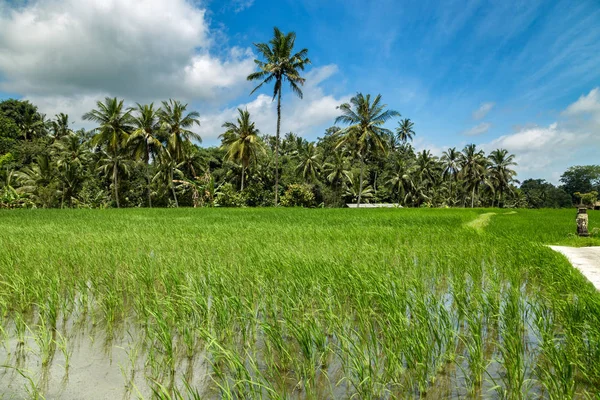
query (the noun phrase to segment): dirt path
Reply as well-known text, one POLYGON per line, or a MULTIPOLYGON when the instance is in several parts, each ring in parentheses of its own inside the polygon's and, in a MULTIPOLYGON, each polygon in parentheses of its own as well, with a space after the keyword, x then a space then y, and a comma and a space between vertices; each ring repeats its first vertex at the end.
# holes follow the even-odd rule
POLYGON ((595 286, 597 290, 600 290, 600 246, 575 248, 574 247, 558 246, 548 246, 552 249, 565 255, 572 265, 576 268, 595 286))

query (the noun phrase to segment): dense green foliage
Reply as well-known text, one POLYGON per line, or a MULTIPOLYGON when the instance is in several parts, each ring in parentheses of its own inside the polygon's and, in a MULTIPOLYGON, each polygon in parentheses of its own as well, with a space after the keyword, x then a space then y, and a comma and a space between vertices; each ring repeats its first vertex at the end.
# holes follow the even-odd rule
MULTIPOLYGON (((110 376, 110 393, 116 398, 160 397, 211 398, 406 398, 423 396, 437 398, 476 396, 507 398, 584 398, 600 391, 600 295, 562 256, 545 247, 543 243, 598 244, 598 235, 581 241, 574 234, 574 210, 433 210, 209 209, 168 210, 0 210, 0 328, 4 345, 0 349, 6 374, 0 375, 4 397, 43 394, 49 398, 86 397, 92 382, 103 382, 110 376)), ((590 211, 590 230, 595 233, 600 226, 599 213, 590 211)))
MULTIPOLYGON (((27 102, 8 100, 0 103, 0 207, 68 207, 89 208, 119 206, 127 207, 208 206, 272 206, 275 187, 275 158, 277 143, 274 137, 260 134, 247 110, 239 110, 238 120, 224 122, 221 147, 203 148, 196 144, 200 137, 190 128, 198 124, 198 113, 185 111, 187 106, 176 101, 164 102, 159 109, 153 105, 140 105, 128 110, 118 99, 107 99, 85 116, 99 124, 96 130, 72 132, 67 116, 61 113, 49 121, 27 102)), ((544 208, 568 207, 580 201, 575 192, 587 193, 600 190, 600 174, 598 166, 571 167, 560 179, 564 186, 557 187, 542 180, 526 180, 517 188, 513 169, 514 157, 501 148, 486 155, 471 144, 461 151, 450 147, 439 159, 426 150, 417 153, 407 141, 414 134, 412 122, 403 119, 395 132, 384 130, 359 135, 358 125, 351 123, 343 129, 331 127, 315 142, 310 142, 292 133, 285 134, 279 146, 279 179, 281 196, 293 185, 301 185, 312 192, 314 206, 336 207, 353 202, 384 202, 419 207, 490 206, 544 208)))

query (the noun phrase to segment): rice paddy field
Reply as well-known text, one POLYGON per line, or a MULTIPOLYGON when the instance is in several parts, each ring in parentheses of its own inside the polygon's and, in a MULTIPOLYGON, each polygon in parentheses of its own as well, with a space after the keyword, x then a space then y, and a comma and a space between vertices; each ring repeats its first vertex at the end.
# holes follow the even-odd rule
MULTIPOLYGON (((575 237, 575 210, 307 209, 115 209, 111 210, 21 210, 0 212, 0 399, 44 398, 51 399, 259 399, 532 398, 564 399, 597 397, 600 392, 600 296, 591 284, 560 255, 546 247, 549 243, 576 246, 600 245, 599 234, 585 240, 575 237)), ((600 229, 600 212, 590 211, 590 230, 600 229)))

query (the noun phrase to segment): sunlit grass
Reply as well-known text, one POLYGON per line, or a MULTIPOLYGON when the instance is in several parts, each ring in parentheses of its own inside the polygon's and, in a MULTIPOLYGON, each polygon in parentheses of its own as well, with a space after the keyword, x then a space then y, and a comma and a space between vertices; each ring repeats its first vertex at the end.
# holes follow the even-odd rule
MULTIPOLYGON (((598 237, 582 240, 575 236, 575 210, 520 210, 515 214, 499 210, 405 210, 202 209, 156 210, 26 210, 0 213, 0 307, 5 373, 0 376, 0 386, 11 387, 11 393, 45 393, 44 370, 60 362, 69 386, 69 371, 76 370, 76 344, 82 335, 104 343, 109 358, 116 343, 128 356, 114 368, 123 375, 123 394, 158 398, 358 398, 499 396, 508 398, 543 397, 557 398, 587 397, 600 390, 600 297, 590 284, 560 256, 543 244, 571 243, 577 245, 597 243, 598 237), (28 379, 16 379, 24 364, 28 366, 28 379)), ((598 212, 590 212, 590 228, 598 227, 598 212)))

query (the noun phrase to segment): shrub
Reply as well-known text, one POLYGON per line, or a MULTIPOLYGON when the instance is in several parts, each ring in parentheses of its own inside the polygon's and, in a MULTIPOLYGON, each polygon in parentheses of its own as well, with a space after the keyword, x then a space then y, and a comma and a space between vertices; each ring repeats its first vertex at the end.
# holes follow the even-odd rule
POLYGON ((217 193, 216 200, 216 206, 223 207, 241 207, 245 204, 242 194, 236 191, 231 183, 226 183, 220 187, 217 193))
POLYGON ((313 194, 312 189, 309 185, 295 184, 291 184, 287 189, 281 199, 281 205, 285 207, 314 207, 315 203, 314 192, 313 194))

